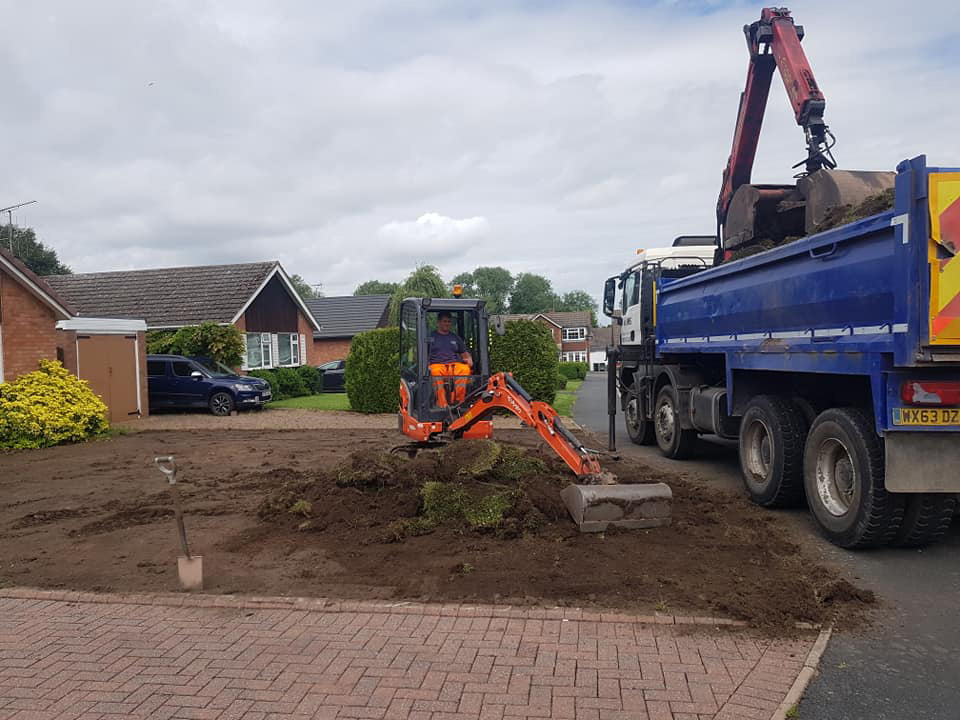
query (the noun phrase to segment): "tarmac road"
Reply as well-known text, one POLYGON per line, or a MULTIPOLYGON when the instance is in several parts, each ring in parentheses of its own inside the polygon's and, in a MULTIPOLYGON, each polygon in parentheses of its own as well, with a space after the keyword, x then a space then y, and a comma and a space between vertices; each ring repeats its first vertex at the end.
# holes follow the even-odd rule
MULTIPOLYGON (((816 550, 823 559, 839 567, 849 579, 873 590, 882 601, 875 623, 864 632, 835 634, 822 659, 819 675, 811 682, 795 717, 807 720, 960 720, 960 518, 956 519, 945 541, 924 550, 887 549, 856 552, 842 551, 821 538, 805 510, 779 511, 797 527, 798 539, 816 550)), ((617 412, 617 448, 624 455, 638 458, 655 467, 681 468, 692 480, 743 492, 735 444, 718 439, 702 440, 697 459, 680 463, 663 458, 655 447, 633 446, 623 429, 623 415, 617 412)), ((580 388, 573 418, 582 426, 607 437, 606 374, 592 372, 580 388)))

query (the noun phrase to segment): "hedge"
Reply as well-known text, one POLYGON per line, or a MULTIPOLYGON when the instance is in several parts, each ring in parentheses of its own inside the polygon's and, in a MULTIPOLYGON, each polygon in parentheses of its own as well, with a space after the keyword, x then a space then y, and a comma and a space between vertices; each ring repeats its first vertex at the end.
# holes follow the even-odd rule
POLYGON ((346 360, 345 387, 351 408, 362 413, 389 413, 398 411, 400 378, 399 367, 399 328, 389 327, 361 333, 354 337, 346 360))
POLYGON ((310 391, 299 372, 297 368, 281 367, 274 370, 277 380, 280 393, 283 398, 288 398, 309 395, 310 391))
POLYGON ((490 342, 490 358, 491 372, 512 372, 518 383, 535 399, 552 404, 555 398, 558 381, 559 367, 556 344, 551 333, 543 324, 530 320, 516 320, 506 323, 504 335, 492 334, 490 342))
POLYGON ((556 390, 565 390, 566 386, 568 382, 568 377, 561 372, 557 374, 557 381, 556 390))
POLYGON ((107 409, 103 402, 95 395, 86 382, 69 373, 59 362, 41 360, 39 370, 23 375, 11 382, 0 385, 0 449, 42 448, 69 442, 79 442, 104 433, 108 430, 107 409))
POLYGON ((221 325, 211 322, 207 322, 200 325, 183 327, 175 331, 165 330, 148 332, 147 337, 147 353, 152 354, 175 354, 187 356, 207 357, 234 368, 242 364, 244 350, 243 335, 235 325, 221 325))
POLYGON ((313 366, 305 365, 297 368, 297 372, 306 386, 310 394, 319 394, 323 392, 322 372, 313 366))
POLYGON ((281 396, 279 382, 277 377, 273 370, 262 370, 258 369, 254 370, 245 371, 245 374, 265 380, 270 386, 273 401, 283 399, 281 396))
POLYGON ((559 362, 559 370, 567 379, 572 380, 579 379, 579 374, 578 363, 572 362, 559 362))

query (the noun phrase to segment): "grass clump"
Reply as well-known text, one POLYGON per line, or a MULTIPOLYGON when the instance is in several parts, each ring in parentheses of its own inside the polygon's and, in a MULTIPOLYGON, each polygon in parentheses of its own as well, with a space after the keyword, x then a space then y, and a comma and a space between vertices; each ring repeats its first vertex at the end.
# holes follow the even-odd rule
POLYGON ((472 497, 460 483, 444 483, 431 481, 424 484, 421 493, 423 500, 423 517, 435 526, 449 522, 462 521, 476 529, 496 529, 502 525, 506 516, 515 506, 518 494, 514 491, 500 491, 479 497, 472 497))

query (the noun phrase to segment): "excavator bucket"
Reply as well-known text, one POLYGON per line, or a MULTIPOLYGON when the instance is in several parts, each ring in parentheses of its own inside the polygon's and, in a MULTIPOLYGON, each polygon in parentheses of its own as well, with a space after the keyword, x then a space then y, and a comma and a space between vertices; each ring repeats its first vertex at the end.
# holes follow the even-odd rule
POLYGON ((886 172, 837 170, 822 169, 798 180, 798 189, 805 200, 805 234, 814 234, 827 218, 828 213, 833 209, 848 206, 852 208, 860 205, 868 199, 894 187, 895 173, 886 172))
POLYGON ((671 523, 672 492, 664 482, 652 484, 570 485, 561 492, 561 497, 581 532, 604 532, 612 528, 630 530, 666 526, 671 523))

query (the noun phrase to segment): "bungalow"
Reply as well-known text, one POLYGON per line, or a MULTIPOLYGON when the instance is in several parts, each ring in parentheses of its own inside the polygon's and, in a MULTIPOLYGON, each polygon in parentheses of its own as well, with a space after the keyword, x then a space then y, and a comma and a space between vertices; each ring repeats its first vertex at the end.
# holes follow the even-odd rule
POLYGON ((580 311, 576 312, 549 312, 530 314, 512 314, 495 316, 491 319, 495 321, 499 318, 503 322, 521 319, 532 320, 546 325, 553 335, 557 348, 560 360, 566 362, 588 362, 592 326, 591 315, 590 311, 580 311))
POLYGON ((312 344, 306 339, 321 329, 277 261, 266 262, 61 275, 48 277, 50 285, 77 308, 78 314, 105 317, 144 318, 147 330, 175 329, 207 322, 236 326, 244 335, 246 351, 242 369, 265 369, 314 364, 312 344))
POLYGON ((322 328, 313 333, 313 348, 312 363, 317 364, 346 359, 353 337, 357 334, 386 326, 389 321, 389 311, 391 295, 380 295, 323 297, 305 301, 307 306, 322 328))

